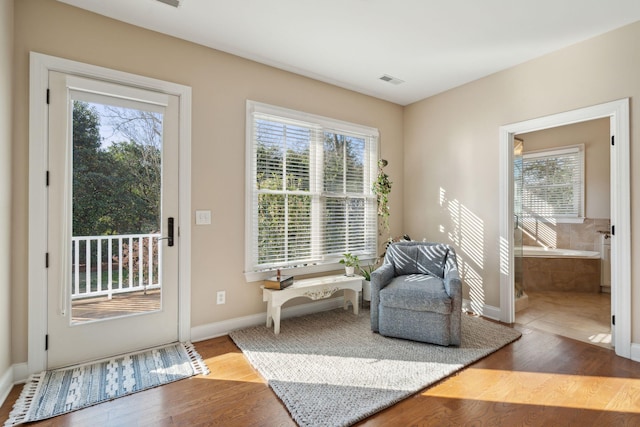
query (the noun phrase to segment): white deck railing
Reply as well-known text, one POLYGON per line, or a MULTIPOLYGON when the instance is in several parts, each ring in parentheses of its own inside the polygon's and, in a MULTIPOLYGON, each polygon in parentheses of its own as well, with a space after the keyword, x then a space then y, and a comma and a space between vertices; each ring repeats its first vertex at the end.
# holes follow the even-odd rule
POLYGON ((137 234, 133 235, 83 236, 72 237, 72 299, 76 299, 99 296, 107 296, 110 300, 114 294, 161 288, 158 273, 161 269, 161 255, 162 245, 157 244, 161 234, 137 234))

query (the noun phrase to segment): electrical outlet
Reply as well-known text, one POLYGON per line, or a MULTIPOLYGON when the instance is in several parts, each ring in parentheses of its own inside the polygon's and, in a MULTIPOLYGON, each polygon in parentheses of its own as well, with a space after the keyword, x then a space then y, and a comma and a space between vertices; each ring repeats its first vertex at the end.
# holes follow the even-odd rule
POLYGON ((226 292, 224 291, 218 291, 217 293, 217 297, 216 304, 220 305, 221 304, 225 304, 226 300, 226 292))

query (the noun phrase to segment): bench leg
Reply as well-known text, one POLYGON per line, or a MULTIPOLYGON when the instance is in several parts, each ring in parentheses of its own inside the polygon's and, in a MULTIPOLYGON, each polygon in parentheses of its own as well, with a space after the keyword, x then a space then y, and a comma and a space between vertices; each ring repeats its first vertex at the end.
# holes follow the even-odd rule
POLYGON ((273 308, 273 313, 274 329, 274 333, 275 335, 279 334, 280 330, 281 310, 281 306, 278 306, 273 308))
POLYGON ((348 302, 351 302, 355 314, 357 315, 359 312, 359 303, 358 292, 349 289, 345 289, 344 292, 345 303, 344 304, 344 309, 346 310, 348 306, 348 302))
POLYGON ((269 328, 271 327, 272 323, 272 307, 271 302, 268 302, 267 305, 267 310, 266 327, 269 328))

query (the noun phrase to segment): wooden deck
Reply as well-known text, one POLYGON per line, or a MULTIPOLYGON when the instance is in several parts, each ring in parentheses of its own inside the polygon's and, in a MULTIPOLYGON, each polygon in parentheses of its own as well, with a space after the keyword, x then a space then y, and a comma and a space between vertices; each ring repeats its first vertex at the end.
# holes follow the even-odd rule
POLYGON ((161 290, 152 290, 145 292, 137 292, 125 294, 114 295, 112 299, 105 297, 99 297, 73 301, 72 307, 72 322, 78 323, 147 312, 156 311, 161 308, 161 290))

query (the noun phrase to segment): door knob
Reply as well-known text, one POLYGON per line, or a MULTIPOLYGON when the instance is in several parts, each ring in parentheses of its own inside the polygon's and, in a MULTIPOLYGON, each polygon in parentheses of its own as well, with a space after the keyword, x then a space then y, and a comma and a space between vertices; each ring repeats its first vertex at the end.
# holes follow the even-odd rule
POLYGON ((159 238, 158 240, 168 240, 168 246, 170 247, 174 246, 174 220, 173 216, 168 218, 167 231, 168 236, 159 238))

